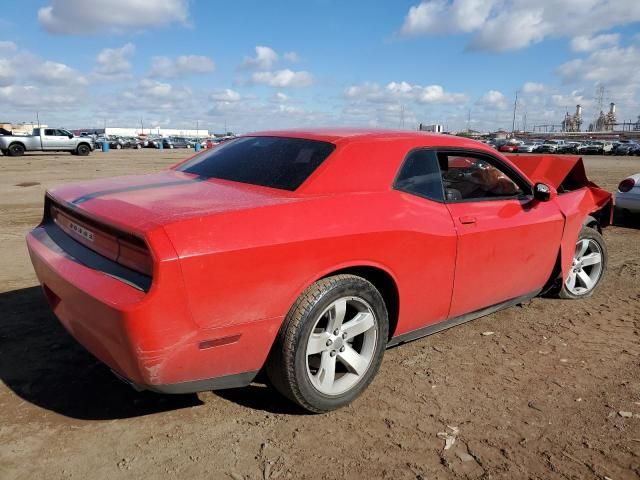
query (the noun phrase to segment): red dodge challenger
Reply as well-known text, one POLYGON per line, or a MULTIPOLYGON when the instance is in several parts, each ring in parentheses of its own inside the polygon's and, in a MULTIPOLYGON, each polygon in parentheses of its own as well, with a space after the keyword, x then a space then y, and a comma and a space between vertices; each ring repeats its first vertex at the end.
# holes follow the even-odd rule
POLYGON ((278 391, 312 412, 324 412, 348 404, 369 385, 379 368, 385 348, 422 337, 515 304, 548 291, 570 300, 590 295, 604 275, 608 254, 600 230, 611 221, 611 195, 588 180, 580 157, 530 156, 508 158, 482 143, 452 136, 395 131, 322 129, 261 132, 243 136, 159 173, 108 179, 54 188, 46 194, 43 222, 26 237, 34 268, 53 311, 75 339, 135 388, 168 393, 177 393, 246 386, 262 368, 278 391))

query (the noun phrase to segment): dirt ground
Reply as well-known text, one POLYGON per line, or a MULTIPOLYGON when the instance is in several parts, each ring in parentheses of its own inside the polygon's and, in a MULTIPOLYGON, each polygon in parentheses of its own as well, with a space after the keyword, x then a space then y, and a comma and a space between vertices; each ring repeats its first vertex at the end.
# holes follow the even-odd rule
MULTIPOLYGON (((589 299, 575 302, 541 298, 386 352, 380 374, 364 395, 346 409, 324 415, 305 415, 264 385, 256 384, 244 389, 178 396, 137 393, 119 381, 66 334, 49 311, 34 276, 24 242, 24 234, 40 221, 44 189, 53 185, 99 177, 156 171, 185 157, 190 152, 142 150, 91 154, 85 158, 66 155, 30 155, 20 158, 0 157, 0 479, 110 479, 114 478, 299 479, 307 478, 428 479, 470 478, 495 479, 640 479, 640 229, 632 224, 608 228, 605 234, 610 254, 609 270, 599 290, 589 299), (444 450, 446 434, 456 440, 450 449, 444 450)), ((586 157, 589 177, 612 192, 623 177, 640 171, 640 158, 586 157)), ((504 281, 519 281, 516 272, 504 281)))

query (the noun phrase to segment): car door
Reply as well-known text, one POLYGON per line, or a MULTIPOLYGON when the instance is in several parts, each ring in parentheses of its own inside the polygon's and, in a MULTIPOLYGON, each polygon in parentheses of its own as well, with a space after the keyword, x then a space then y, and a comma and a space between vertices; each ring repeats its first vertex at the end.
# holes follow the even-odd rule
POLYGON ((544 202, 534 200, 530 183, 505 162, 489 154, 465 150, 459 151, 439 151, 438 158, 445 190, 445 198, 456 228, 458 237, 454 285, 449 317, 453 318, 499 304, 506 301, 539 291, 544 285, 552 272, 557 259, 564 225, 564 217, 554 201, 544 202))
POLYGON ((436 151, 426 148, 417 148, 408 153, 394 181, 394 189, 400 191, 403 206, 400 210, 403 227, 411 232, 402 245, 393 245, 409 260, 406 265, 406 271, 395 271, 403 279, 402 294, 406 300, 402 304, 402 321, 396 333, 404 333, 420 329, 447 319, 449 312, 454 280, 457 242, 457 234, 451 217, 445 203, 441 176, 436 151))
POLYGON ((73 138, 73 134, 66 130, 58 129, 60 130, 56 130, 57 135, 59 139, 60 148, 67 149, 71 149, 74 143, 73 138))
POLYGON ((42 138, 42 146, 43 150, 59 150, 65 148, 65 141, 69 141, 66 136, 63 138, 59 130, 46 128, 48 129, 44 129, 44 135, 42 138))

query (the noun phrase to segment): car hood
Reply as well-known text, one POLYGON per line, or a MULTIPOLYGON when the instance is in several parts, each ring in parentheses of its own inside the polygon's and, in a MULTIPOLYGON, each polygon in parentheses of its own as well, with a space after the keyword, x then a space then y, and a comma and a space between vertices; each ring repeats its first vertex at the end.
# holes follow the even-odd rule
POLYGON ((558 189, 566 180, 570 180, 573 187, 584 186, 596 187, 596 185, 587 178, 583 162, 581 157, 577 156, 535 155, 530 156, 507 156, 510 160, 534 182, 544 182, 558 189))
POLYGON ((190 218, 238 210, 262 207, 298 200, 293 192, 283 191, 222 180, 201 177, 171 170, 159 173, 146 175, 119 177, 60 186, 47 192, 53 199, 73 209, 77 209, 87 215, 114 225, 141 232, 190 218))

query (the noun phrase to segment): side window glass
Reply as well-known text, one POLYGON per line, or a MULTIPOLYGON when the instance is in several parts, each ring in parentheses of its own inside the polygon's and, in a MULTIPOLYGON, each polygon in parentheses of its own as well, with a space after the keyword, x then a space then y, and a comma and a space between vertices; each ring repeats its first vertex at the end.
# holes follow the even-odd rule
POLYGON ((431 150, 415 150, 406 158, 400 170, 394 186, 396 189, 438 201, 443 201, 443 191, 440 170, 436 153, 431 150))
POLYGON ((450 154, 440 154, 440 166, 442 170, 442 179, 447 201, 456 201, 474 199, 486 199, 517 196, 523 193, 521 188, 504 172, 482 158, 470 155, 450 154))
POLYGON ((45 129, 45 136, 55 136, 55 130, 51 129, 45 129))

